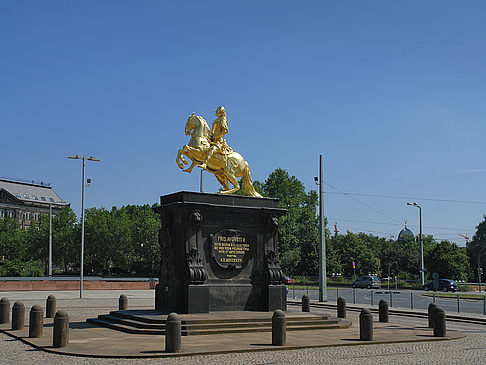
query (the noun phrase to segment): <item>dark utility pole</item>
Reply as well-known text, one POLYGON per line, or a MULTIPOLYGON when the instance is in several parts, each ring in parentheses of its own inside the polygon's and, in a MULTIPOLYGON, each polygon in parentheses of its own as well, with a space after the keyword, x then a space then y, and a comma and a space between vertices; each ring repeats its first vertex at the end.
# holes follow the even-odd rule
POLYGON ((319 162, 319 177, 318 181, 319 185, 319 248, 319 302, 327 302, 327 285, 326 262, 326 252, 325 233, 324 210, 324 193, 323 172, 323 168, 322 155, 320 155, 319 162))

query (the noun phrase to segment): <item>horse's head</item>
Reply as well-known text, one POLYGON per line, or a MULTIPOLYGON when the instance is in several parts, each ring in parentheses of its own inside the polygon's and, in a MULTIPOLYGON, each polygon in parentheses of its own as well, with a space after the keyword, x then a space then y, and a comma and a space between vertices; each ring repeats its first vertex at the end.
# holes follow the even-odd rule
POLYGON ((195 127, 194 123, 195 113, 192 113, 190 117, 188 119, 185 126, 185 133, 186 135, 190 135, 195 127))
POLYGON ((185 134, 188 135, 192 135, 195 131, 199 137, 208 137, 210 132, 209 128, 205 120, 200 116, 196 116, 193 112, 190 117, 188 119, 185 128, 185 134))

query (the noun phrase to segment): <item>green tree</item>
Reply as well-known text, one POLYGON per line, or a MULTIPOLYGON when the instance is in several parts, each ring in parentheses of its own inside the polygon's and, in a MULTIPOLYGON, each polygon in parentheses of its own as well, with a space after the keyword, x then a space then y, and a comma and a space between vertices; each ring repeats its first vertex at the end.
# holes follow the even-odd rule
POLYGON ((110 212, 105 209, 90 208, 85 211, 85 257, 86 273, 97 273, 105 271, 109 273, 112 266, 112 258, 115 254, 116 246, 112 240, 110 212))
POLYGON ((390 274, 395 277, 397 276, 405 278, 418 278, 419 260, 419 255, 418 250, 415 250, 407 246, 395 241, 388 247, 384 248, 380 254, 382 273, 388 273, 388 267, 390 270, 390 274))
POLYGON ((434 246, 425 257, 425 264, 428 269, 429 273, 437 272, 440 278, 449 278, 457 280, 466 280, 469 272, 469 265, 467 253, 465 248, 458 247, 455 243, 444 240, 434 246))
POLYGON ((136 273, 140 276, 158 276, 158 268, 160 264, 160 249, 158 241, 158 235, 161 225, 158 215, 153 212, 152 208, 147 204, 142 206, 129 206, 125 207, 130 218, 131 232, 131 244, 134 255, 130 263, 130 270, 136 273))
POLYGON ((24 260, 27 256, 27 247, 25 243, 25 238, 26 232, 20 229, 19 225, 14 218, 6 217, 0 220, 0 253, 2 260, 17 260, 15 259, 24 260))
POLYGON ((314 191, 306 192, 303 183, 294 176, 290 176, 287 171, 279 168, 272 172, 262 185, 257 182, 254 184, 257 190, 261 188, 264 196, 278 198, 281 207, 287 209, 287 214, 280 219, 279 226, 279 256, 282 268, 285 272, 290 274, 311 275, 317 275, 318 220, 316 216, 316 210, 318 203, 317 193, 314 191))
POLYGON ((86 213, 85 230, 86 243, 85 247, 86 253, 86 268, 88 273, 106 274, 110 275, 114 274, 128 276, 135 275, 142 276, 157 276, 160 259, 160 252, 158 242, 158 232, 160 228, 159 219, 149 205, 140 206, 130 205, 119 208, 114 207, 109 211, 103 208, 99 209, 95 208, 88 209, 86 213))
POLYGON ((64 272, 68 272, 70 266, 74 265, 75 262, 79 262, 80 230, 76 225, 77 219, 76 215, 70 206, 62 209, 53 220, 53 260, 55 264, 63 268, 64 272))
POLYGON ((19 225, 14 218, 6 217, 0 220, 0 276, 41 276, 44 272, 44 266, 43 262, 35 259, 35 253, 31 249, 30 238, 36 230, 35 225, 27 231, 20 229, 19 225))
POLYGON ((486 214, 483 218, 483 221, 479 223, 476 227, 476 231, 471 241, 466 244, 466 248, 470 267, 470 277, 475 280, 479 280, 477 268, 479 267, 484 268, 486 264, 486 214))
POLYGON ((337 247, 338 253, 341 258, 342 269, 345 276, 352 276, 354 272, 352 265, 353 260, 356 265, 356 274, 360 275, 380 273, 380 259, 374 253, 368 235, 364 234, 357 234, 347 231, 347 233, 340 238, 339 243, 341 246, 337 247))
POLYGON ((328 237, 326 229, 326 263, 327 271, 328 275, 339 274, 343 273, 343 266, 341 261, 340 250, 342 246, 342 235, 336 234, 328 237))

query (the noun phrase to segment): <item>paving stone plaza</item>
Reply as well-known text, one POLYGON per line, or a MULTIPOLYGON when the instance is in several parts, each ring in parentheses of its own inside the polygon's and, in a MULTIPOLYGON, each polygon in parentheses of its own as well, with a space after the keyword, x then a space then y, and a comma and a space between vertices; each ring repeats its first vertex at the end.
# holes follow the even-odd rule
MULTIPOLYGON (((457 339, 432 341, 426 330, 426 319, 400 316, 391 316, 389 330, 393 337, 403 337, 406 331, 417 338, 423 337, 424 341, 399 343, 358 345, 357 340, 350 337, 346 343, 335 346, 314 348, 271 350, 259 348, 251 351, 271 335, 267 333, 254 335, 254 343, 249 342, 250 348, 244 352, 162 358, 99 358, 72 356, 49 353, 32 347, 4 333, 0 334, 0 363, 5 364, 111 364, 115 363, 142 364, 275 364, 392 364, 486 364, 486 325, 447 321, 448 332, 455 334, 457 339)), ((79 299, 79 292, 73 291, 51 293, 57 297, 57 309, 67 311, 73 320, 71 324, 71 333, 75 332, 80 319, 94 317, 101 313, 117 309, 120 291, 85 291, 83 299, 79 299)), ((0 296, 9 298, 12 304, 16 301, 21 301, 25 304, 26 314, 35 303, 45 307, 45 301, 50 292, 2 292, 0 296)), ((124 291, 128 298, 130 307, 141 309, 153 308, 154 298, 153 290, 124 291)), ((203 346, 212 347, 217 350, 223 350, 229 343, 229 337, 220 341, 206 336, 188 336, 183 338, 183 345, 189 341, 200 342, 203 346)), ((130 335, 122 345, 126 349, 143 340, 139 335, 130 335)), ((91 340, 103 346, 107 331, 101 338, 97 328, 86 330, 93 331, 91 340)), ((297 334, 288 332, 288 345, 295 339, 305 337, 304 331, 297 334)), ((79 343, 88 340, 72 334, 70 341, 73 348, 79 343)), ((358 312, 348 311, 348 318, 352 320, 356 332, 358 312)), ((154 336, 160 338, 160 352, 151 350, 154 356, 164 351, 163 336, 154 336)), ((49 342, 49 325, 45 320, 45 341, 49 342)), ((375 314, 376 335, 380 336, 380 325, 375 314)), ((325 330, 323 336, 334 337, 336 332, 325 330)), ((245 342, 245 335, 239 335, 240 342, 245 342)), ((290 306, 289 311, 300 309, 295 306, 290 306)), ((329 309, 322 312, 329 313, 329 309)))

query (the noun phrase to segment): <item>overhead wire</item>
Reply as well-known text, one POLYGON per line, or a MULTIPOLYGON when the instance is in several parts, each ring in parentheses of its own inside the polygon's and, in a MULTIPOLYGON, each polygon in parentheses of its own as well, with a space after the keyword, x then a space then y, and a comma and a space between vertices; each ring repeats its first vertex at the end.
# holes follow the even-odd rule
MULTIPOLYGON (((396 223, 388 223, 363 221, 340 219, 342 221, 346 221, 358 223, 391 225, 401 225, 402 223, 389 215, 354 197, 355 196, 402 199, 407 200, 417 200, 434 201, 451 203, 474 204, 482 204, 486 205, 486 202, 445 199, 425 198, 398 196, 387 195, 369 194, 348 193, 328 183, 324 182, 322 183, 337 191, 335 192, 329 191, 324 193, 331 194, 339 194, 344 195, 351 199, 385 217, 396 223)), ((463 229, 447 227, 429 226, 422 226, 428 229, 449 230, 465 232, 469 232, 469 229, 463 229)), ((384 232, 369 230, 363 230, 366 232, 389 234, 389 232, 384 232)), ((354 227, 346 227, 349 229, 361 229, 354 227)), ((441 235, 455 235, 451 234, 441 233, 441 235)), ((409 226, 417 228, 414 224, 409 226)), ((335 218, 331 220, 340 220, 335 218)))
MULTIPOLYGON (((417 200, 432 201, 452 203, 471 204, 475 204, 486 205, 486 202, 473 201, 461 200, 443 199, 431 198, 413 197, 401 196, 383 195, 373 194, 365 194, 355 193, 343 192, 336 189, 339 192, 327 191, 323 193, 328 194, 343 194, 349 196, 358 196, 369 197, 388 198, 398 199, 413 200, 417 200)), ((335 189, 334 187, 330 185, 325 183, 327 185, 335 189)))
POLYGON ((397 223, 402 223, 400 222, 394 218, 365 203, 354 197, 345 192, 344 192, 330 184, 324 182, 324 184, 336 190, 342 194, 346 195, 346 196, 355 201, 376 212, 380 214, 397 223))
MULTIPOLYGON (((357 223, 373 224, 399 226, 403 224, 404 223, 398 223, 378 222, 366 221, 354 220, 344 219, 333 217, 328 217, 329 220, 341 221, 357 223)), ((457 228, 446 227, 432 226, 423 226, 423 228, 436 229, 444 230, 448 230, 464 232, 467 232, 471 229, 457 228)), ((418 226, 413 224, 409 224, 408 226, 418 228, 418 226)))

